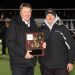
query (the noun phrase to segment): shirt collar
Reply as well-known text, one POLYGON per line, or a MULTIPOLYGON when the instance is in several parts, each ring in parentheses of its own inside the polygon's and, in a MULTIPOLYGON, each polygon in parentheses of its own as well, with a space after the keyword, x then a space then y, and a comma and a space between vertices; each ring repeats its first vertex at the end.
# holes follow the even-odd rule
POLYGON ((23 19, 21 20, 24 21, 27 26, 30 27, 30 21, 31 20, 27 21, 23 19))

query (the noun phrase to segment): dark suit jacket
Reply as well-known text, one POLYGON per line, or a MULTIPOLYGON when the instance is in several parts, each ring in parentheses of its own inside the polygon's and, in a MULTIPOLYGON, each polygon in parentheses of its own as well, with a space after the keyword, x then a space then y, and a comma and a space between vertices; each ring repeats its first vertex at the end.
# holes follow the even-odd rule
POLYGON ((21 65, 26 66, 34 66, 35 64, 35 58, 29 59, 25 59, 26 47, 25 43, 26 39, 25 33, 30 32, 36 32, 37 30, 37 25, 36 27, 35 23, 33 19, 30 19, 30 27, 28 28, 26 24, 22 21, 21 17, 20 16, 16 18, 14 18, 16 19, 12 22, 7 31, 6 40, 6 44, 9 50, 10 60, 11 64, 16 65, 23 66, 21 65))

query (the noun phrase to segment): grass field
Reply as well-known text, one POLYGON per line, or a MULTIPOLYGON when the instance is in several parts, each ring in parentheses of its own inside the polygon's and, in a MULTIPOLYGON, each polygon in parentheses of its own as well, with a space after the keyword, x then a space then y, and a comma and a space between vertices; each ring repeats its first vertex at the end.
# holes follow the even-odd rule
MULTIPOLYGON (((8 52, 7 55, 4 57, 2 57, 1 52, 1 47, 0 49, 0 75, 11 75, 11 72, 10 68, 9 59, 8 52)), ((41 75, 40 72, 39 68, 39 64, 37 64, 37 66, 35 68, 35 73, 33 74, 37 75, 41 75)), ((74 68, 72 72, 71 71, 70 75, 75 75, 75 65, 74 68)))

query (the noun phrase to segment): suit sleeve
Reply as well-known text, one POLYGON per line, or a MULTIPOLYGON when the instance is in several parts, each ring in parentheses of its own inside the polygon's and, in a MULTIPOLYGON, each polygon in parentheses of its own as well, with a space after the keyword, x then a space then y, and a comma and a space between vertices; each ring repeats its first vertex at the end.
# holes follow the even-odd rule
POLYGON ((66 40, 70 47, 70 49, 68 49, 67 53, 68 51, 68 63, 72 63, 73 65, 74 61, 74 55, 75 45, 75 41, 69 31, 65 26, 63 26, 64 34, 66 38, 66 40))
POLYGON ((16 42, 16 30, 15 23, 12 23, 8 29, 6 35, 6 45, 8 48, 8 49, 12 51, 18 55, 24 57, 25 56, 25 52, 24 52, 23 48, 19 47, 16 42))

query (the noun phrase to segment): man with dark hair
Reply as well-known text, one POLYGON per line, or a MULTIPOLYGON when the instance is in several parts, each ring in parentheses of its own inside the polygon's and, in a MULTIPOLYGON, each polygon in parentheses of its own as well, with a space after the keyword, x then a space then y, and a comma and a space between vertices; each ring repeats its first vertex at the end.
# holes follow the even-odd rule
POLYGON ((12 75, 34 75, 34 68, 36 61, 36 57, 34 57, 29 53, 32 51, 28 51, 27 52, 26 47, 25 43, 26 45, 25 41, 26 43, 26 38, 25 33, 30 32, 37 32, 37 27, 34 21, 31 17, 32 10, 31 5, 27 3, 23 3, 22 5, 21 3, 20 10, 20 15, 13 20, 7 31, 6 40, 6 44, 9 50, 7 51, 9 51, 10 61, 11 68, 12 72, 12 75))
POLYGON ((45 39, 46 45, 45 56, 39 57, 39 61, 42 75, 69 75, 69 73, 73 68, 73 63, 74 59, 73 61, 74 54, 74 51, 75 47, 74 49, 75 44, 74 44, 75 42, 67 28, 63 25, 60 25, 59 22, 60 18, 59 18, 56 13, 53 9, 49 9, 47 10, 46 10, 45 14, 46 18, 44 23, 40 28, 41 31, 45 33, 45 39))

